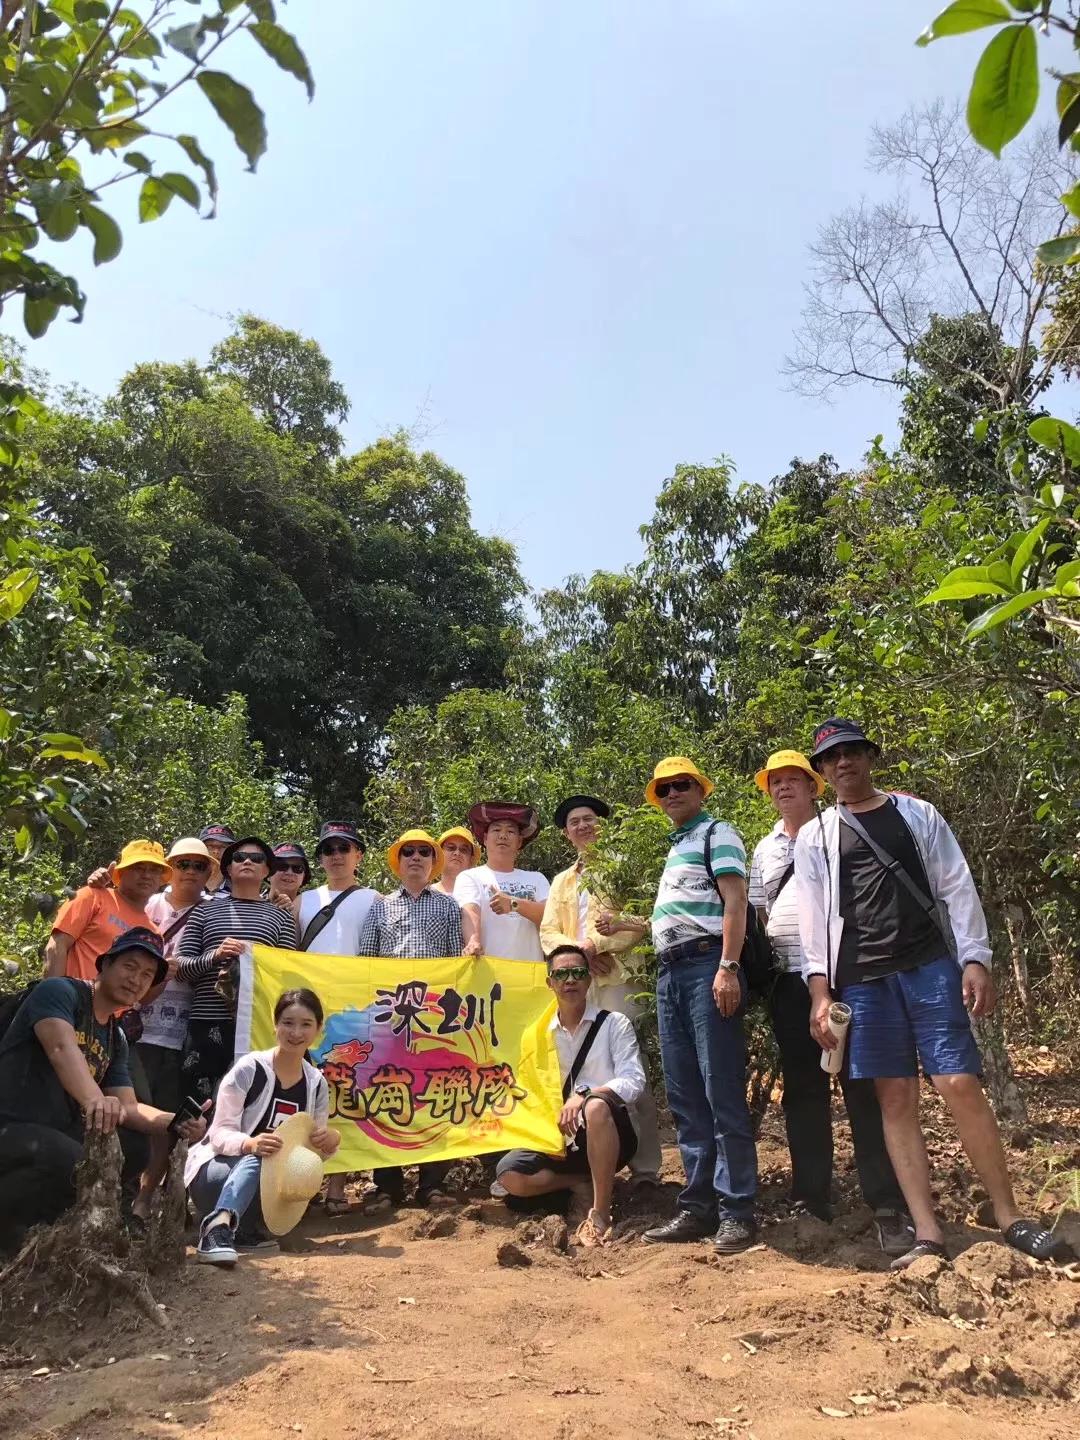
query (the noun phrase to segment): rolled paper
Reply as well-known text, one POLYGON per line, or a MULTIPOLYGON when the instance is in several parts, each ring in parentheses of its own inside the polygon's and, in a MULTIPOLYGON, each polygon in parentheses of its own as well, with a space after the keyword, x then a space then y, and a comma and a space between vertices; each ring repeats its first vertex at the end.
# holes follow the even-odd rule
POLYGON ((850 1007, 840 1002, 833 1002, 830 1008, 828 1021, 829 1029, 838 1041, 836 1048, 831 1050, 822 1049, 820 1067, 830 1075, 838 1075, 842 1067, 848 1029, 850 1025, 852 1014, 850 1007))

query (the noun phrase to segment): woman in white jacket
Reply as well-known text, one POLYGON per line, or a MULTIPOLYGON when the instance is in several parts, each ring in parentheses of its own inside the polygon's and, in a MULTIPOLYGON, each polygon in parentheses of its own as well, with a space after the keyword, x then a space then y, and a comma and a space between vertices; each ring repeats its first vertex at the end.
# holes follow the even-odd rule
POLYGON ((275 1248, 253 1215, 260 1215, 257 1202, 262 1160, 280 1149, 281 1141, 274 1131, 286 1118, 297 1113, 310 1113, 315 1121, 309 1144, 326 1159, 338 1149, 340 1135, 328 1129, 328 1089, 324 1077, 306 1058, 322 1027, 325 1012, 317 995, 307 989, 294 989, 281 994, 273 1012, 278 1045, 268 1051, 252 1052, 236 1061, 220 1082, 213 1121, 204 1139, 189 1151, 184 1180, 202 1220, 196 1258, 203 1263, 234 1264, 240 1254, 275 1248))

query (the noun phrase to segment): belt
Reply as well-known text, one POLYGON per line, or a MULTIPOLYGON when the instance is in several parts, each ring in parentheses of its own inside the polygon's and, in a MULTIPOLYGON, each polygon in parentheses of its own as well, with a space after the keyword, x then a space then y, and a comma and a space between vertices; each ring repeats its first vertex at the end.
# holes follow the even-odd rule
POLYGON ((704 938, 697 940, 687 941, 658 952, 658 961, 663 964, 676 962, 697 957, 708 952, 722 949, 722 936, 704 938))

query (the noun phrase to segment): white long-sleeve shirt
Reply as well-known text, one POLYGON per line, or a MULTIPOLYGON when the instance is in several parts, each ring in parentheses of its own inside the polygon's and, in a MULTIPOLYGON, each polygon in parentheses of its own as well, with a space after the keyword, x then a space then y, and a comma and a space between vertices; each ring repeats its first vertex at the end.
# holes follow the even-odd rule
MULTIPOLYGON (((912 796, 896 793, 892 796, 915 841, 937 909, 942 932, 959 967, 975 962, 989 969, 993 960, 984 913, 967 861, 948 823, 932 804, 912 796)), ((796 839, 794 881, 798 904, 804 978, 823 974, 833 985, 844 921, 840 913, 840 816, 833 807, 802 826, 796 839)))
MULTIPOLYGON (((636 1036, 630 1021, 620 1014, 611 1011, 598 1032, 574 1084, 586 1084, 592 1089, 603 1088, 615 1093, 630 1109, 646 1089, 646 1079, 636 1036)), ((549 1024, 559 1058, 561 1075, 564 1082, 570 1072, 575 1058, 600 1008, 590 1002, 577 1029, 572 1033, 561 1024, 557 1011, 549 1024)))

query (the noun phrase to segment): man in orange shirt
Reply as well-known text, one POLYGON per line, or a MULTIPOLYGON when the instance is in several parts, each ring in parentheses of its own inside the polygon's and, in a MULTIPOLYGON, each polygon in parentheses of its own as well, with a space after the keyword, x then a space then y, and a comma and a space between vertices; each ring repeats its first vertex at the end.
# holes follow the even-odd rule
POLYGON ((118 936, 133 927, 145 927, 159 933, 146 916, 145 907, 150 898, 170 880, 172 872, 161 845, 145 839, 129 842, 109 871, 113 888, 104 889, 84 886, 59 910, 45 953, 45 977, 64 976, 94 982, 97 957, 107 951, 118 936))

